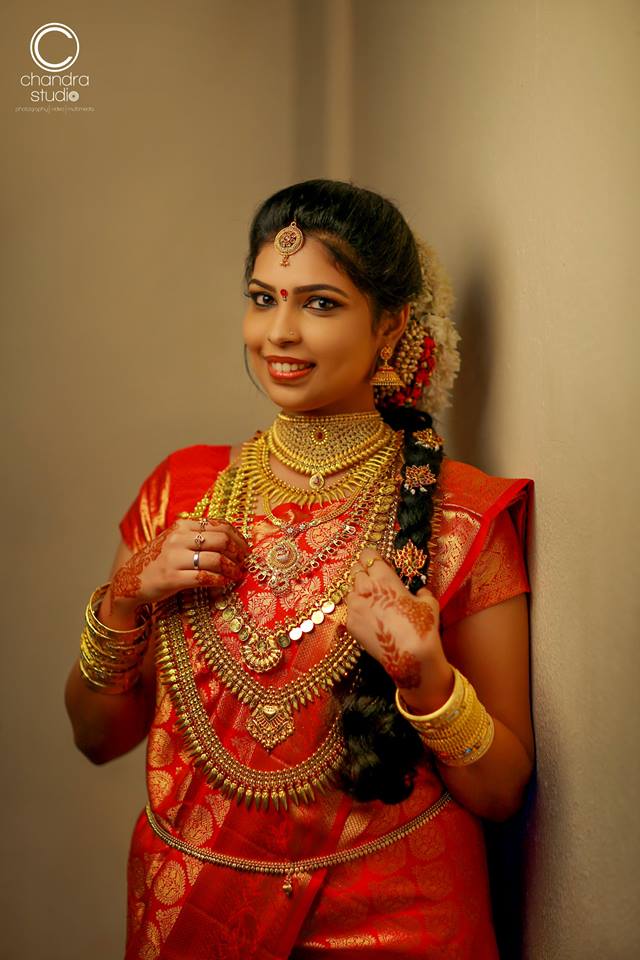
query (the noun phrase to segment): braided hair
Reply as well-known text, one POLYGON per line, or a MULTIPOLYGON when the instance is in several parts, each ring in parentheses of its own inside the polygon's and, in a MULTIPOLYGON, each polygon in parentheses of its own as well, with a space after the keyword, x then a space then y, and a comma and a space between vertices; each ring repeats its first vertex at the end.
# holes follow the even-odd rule
MULTIPOLYGON (((392 202, 378 194, 346 182, 316 179, 289 186, 271 196, 256 211, 250 229, 244 278, 249 282, 259 250, 284 226, 294 219, 304 234, 320 240, 338 265, 371 302, 374 330, 384 311, 395 313, 423 292, 424 280, 417 243, 402 214, 392 202)), ((413 788, 417 766, 424 749, 416 731, 397 711, 394 704, 395 684, 377 660, 363 650, 355 681, 336 685, 333 695, 341 714, 346 753, 339 775, 341 789, 363 802, 375 799, 395 804, 409 796, 413 788)), ((412 493, 403 486, 398 506, 395 547, 399 549, 411 541, 427 556, 422 568, 408 586, 413 594, 424 585, 428 573, 434 509, 433 486, 412 493)), ((437 479, 444 455, 441 447, 434 449, 415 440, 414 433, 432 426, 431 415, 410 407, 399 407, 383 399, 378 404, 382 416, 393 429, 404 432, 404 472, 408 465, 427 465, 437 479)))

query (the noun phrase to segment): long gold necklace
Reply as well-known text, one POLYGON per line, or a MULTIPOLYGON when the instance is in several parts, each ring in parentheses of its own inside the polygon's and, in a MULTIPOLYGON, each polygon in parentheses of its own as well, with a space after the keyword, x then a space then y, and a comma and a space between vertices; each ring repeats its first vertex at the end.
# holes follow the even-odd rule
POLYGON ((351 671, 360 656, 360 648, 348 632, 342 628, 337 641, 320 661, 303 674, 281 686, 265 687, 246 673, 221 640, 210 617, 209 598, 206 591, 197 590, 192 598, 183 600, 182 606, 189 620, 195 641, 203 652, 206 660, 221 681, 229 688, 239 701, 249 706, 253 710, 245 729, 266 749, 270 750, 294 732, 294 711, 311 702, 324 691, 328 691, 351 671))
MULTIPOLYGON (((250 807, 286 809, 289 803, 309 803, 333 781, 344 756, 344 747, 337 718, 318 748, 300 764, 275 771, 255 769, 239 762, 224 746, 212 725, 194 678, 182 618, 181 604, 194 632, 194 639, 211 669, 235 696, 252 710, 247 729, 251 736, 268 750, 289 737, 293 731, 293 712, 331 688, 336 681, 352 674, 360 650, 345 630, 341 638, 315 666, 283 687, 264 686, 250 676, 234 658, 215 629, 207 590, 166 601, 160 606, 158 621, 158 666, 161 679, 168 686, 190 756, 212 786, 250 807)), ((187 517, 223 517, 238 524, 248 535, 251 510, 258 496, 255 477, 235 466, 224 471, 187 517)), ((394 535, 393 523, 399 484, 400 438, 395 438, 394 447, 396 457, 377 491, 375 521, 368 525, 367 543, 377 546, 383 556, 390 557, 394 535)), ((349 589, 348 574, 346 569, 331 585, 332 592, 324 602, 338 607, 349 589)), ((319 605, 314 612, 328 615, 334 611, 319 605)), ((296 625, 290 629, 290 639, 299 639, 296 625)), ((216 604, 218 610, 226 600, 221 596, 216 604)), ((235 607, 237 598, 228 598, 235 607)))
MULTIPOLYGON (((368 480, 366 494, 357 510, 354 524, 349 524, 349 536, 355 537, 359 549, 374 545, 380 541, 391 514, 389 509, 394 502, 400 439, 392 434, 392 441, 385 452, 375 456, 375 462, 366 465, 368 480), (357 537, 356 523, 360 524, 374 495, 376 500, 371 507, 369 521, 357 537)), ((242 655, 246 663, 259 673, 275 668, 282 658, 282 650, 292 638, 298 640, 324 619, 323 603, 329 598, 325 597, 311 612, 298 623, 265 635, 252 624, 248 613, 239 611, 237 601, 230 610, 223 613, 242 642, 242 655)), ((263 441, 262 437, 245 447, 230 490, 225 517, 233 522, 251 515, 254 497, 260 496, 264 488, 265 479, 260 470, 255 448, 263 441)), ((267 570, 261 567, 259 559, 254 556, 247 561, 248 569, 256 571, 283 593, 289 589, 291 580, 306 572, 307 564, 302 563, 297 546, 292 537, 284 537, 266 556, 267 570)), ((223 506, 219 501, 209 507, 209 511, 218 510, 223 506)), ((250 534, 245 522, 244 534, 250 539, 250 534)), ((345 570, 350 566, 350 560, 345 563, 345 570)))
POLYGON ((249 809, 253 803, 257 809, 267 810, 271 802, 276 809, 287 809, 289 801, 308 804, 316 799, 315 790, 324 791, 334 780, 345 751, 338 717, 334 720, 327 735, 316 751, 301 763, 275 771, 255 769, 240 762, 226 749, 212 726, 194 678, 177 599, 173 596, 161 604, 158 620, 158 637, 157 660, 161 680, 168 688, 181 728, 188 754, 211 786, 220 789, 223 795, 244 802, 249 809))

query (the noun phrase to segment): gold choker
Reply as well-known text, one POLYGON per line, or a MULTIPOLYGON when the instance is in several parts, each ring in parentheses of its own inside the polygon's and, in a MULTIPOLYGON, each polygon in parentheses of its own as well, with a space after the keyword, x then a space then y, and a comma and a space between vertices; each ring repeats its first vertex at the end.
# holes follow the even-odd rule
POLYGON ((310 488, 315 491, 323 489, 326 478, 361 463, 378 452, 389 443, 392 432, 377 411, 315 417, 280 413, 265 435, 268 450, 283 464, 298 473, 308 477, 310 488))

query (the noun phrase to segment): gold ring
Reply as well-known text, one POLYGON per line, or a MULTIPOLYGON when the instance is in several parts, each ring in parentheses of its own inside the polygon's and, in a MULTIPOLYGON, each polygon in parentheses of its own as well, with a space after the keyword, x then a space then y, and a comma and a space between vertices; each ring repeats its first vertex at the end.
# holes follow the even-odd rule
POLYGON ((202 532, 204 532, 209 521, 207 517, 203 517, 201 518, 200 519, 200 528, 202 532))
POLYGON ((195 535, 195 544, 198 551, 202 547, 205 541, 204 535, 200 532, 195 535))

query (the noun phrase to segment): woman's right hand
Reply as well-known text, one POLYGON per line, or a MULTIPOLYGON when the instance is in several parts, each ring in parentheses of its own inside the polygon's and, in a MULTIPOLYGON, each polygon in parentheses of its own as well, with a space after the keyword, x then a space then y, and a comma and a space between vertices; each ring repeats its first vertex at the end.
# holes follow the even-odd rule
POLYGON ((202 586, 220 592, 233 582, 238 582, 244 575, 243 561, 249 550, 246 540, 235 528, 225 521, 213 519, 207 521, 203 530, 200 520, 179 519, 170 527, 131 556, 113 575, 106 600, 108 612, 128 612, 143 604, 162 600, 182 590, 202 586), (199 553, 198 566, 194 567, 194 556, 199 553))

